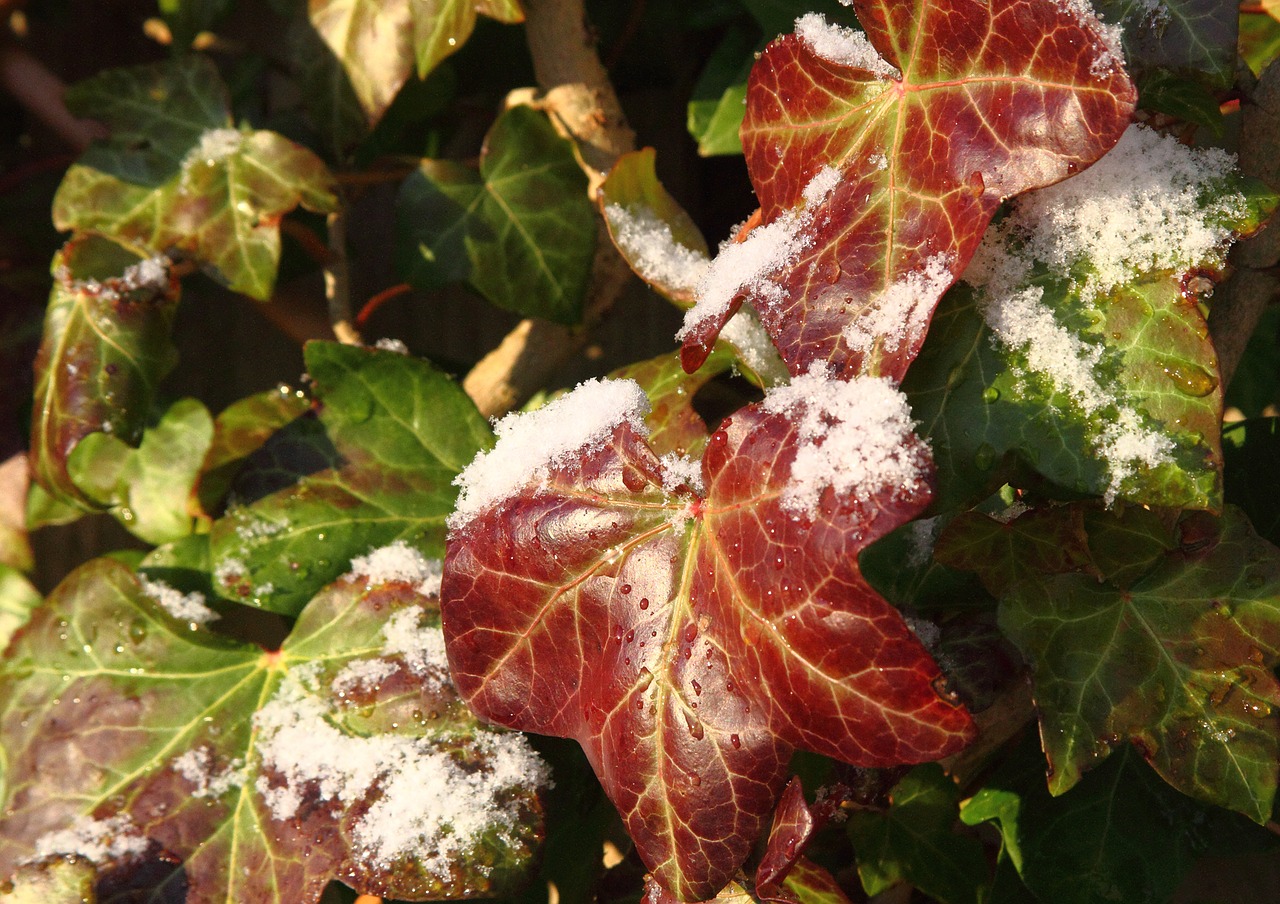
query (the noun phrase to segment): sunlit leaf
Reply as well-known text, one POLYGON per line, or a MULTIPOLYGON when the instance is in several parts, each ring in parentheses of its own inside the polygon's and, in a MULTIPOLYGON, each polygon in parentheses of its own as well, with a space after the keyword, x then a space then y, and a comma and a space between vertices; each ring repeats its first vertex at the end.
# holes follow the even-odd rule
POLYGON ((650 402, 650 410, 646 417, 646 424, 649 430, 648 443, 653 452, 661 457, 673 453, 696 460, 700 458, 710 435, 707 424, 693 406, 694 395, 712 379, 729 370, 735 360, 726 347, 713 353, 703 368, 691 375, 683 370, 678 355, 669 354, 620 368, 609 375, 611 379, 632 379, 644 388, 650 402))
POLYGON ((41 596, 34 586, 16 569, 0 563, 0 651, 4 648, 15 631, 27 621, 31 612, 40 602, 41 596))
POLYGON ((765 898, 774 897, 793 870, 817 826, 817 820, 805 801, 802 786, 798 777, 793 777, 783 792, 774 815, 767 843, 755 876, 757 894, 765 898))
POLYGON ((411 283, 429 289, 464 280, 498 307, 563 323, 580 321, 596 239, 596 219, 586 192, 586 182, 568 141, 560 137, 544 114, 522 105, 507 110, 488 132, 478 171, 453 161, 427 160, 403 183, 397 203, 398 267, 411 283))
POLYGON ((1223 856, 1264 849, 1275 840, 1237 815, 1198 803, 1169 788, 1141 760, 1135 751, 1119 751, 1069 793, 1053 799, 1045 788, 1040 753, 1033 741, 1021 745, 961 810, 961 819, 970 826, 992 821, 1002 832, 1003 854, 1039 900, 1063 904, 1095 904, 1100 901, 1122 901, 1126 904, 1166 904, 1198 857, 1208 854, 1223 856))
POLYGON ((850 904, 850 899, 828 870, 801 856, 794 865, 784 881, 784 889, 801 904, 850 904))
POLYGON ((155 545, 186 537, 195 527, 198 514, 194 493, 202 462, 211 442, 214 430, 213 418, 199 401, 184 398, 169 408, 155 426, 146 429, 136 450, 113 435, 93 432, 77 445, 68 460, 68 471, 73 482, 97 504, 105 507, 134 535, 155 545))
POLYGON ((455 501, 454 477, 489 440, 489 427, 453 380, 424 361, 392 352, 313 342, 306 347, 305 356, 319 410, 319 422, 310 421, 311 437, 286 449, 294 459, 264 477, 255 473, 252 462, 241 472, 240 484, 257 482, 269 492, 254 501, 234 505, 214 525, 210 536, 214 570, 219 594, 277 612, 296 614, 316 590, 344 572, 351 558, 401 538, 430 555, 443 553, 444 522, 455 501), (303 465, 290 474, 286 466, 303 465))
POLYGON ((894 786, 888 811, 882 814, 869 811, 854 812, 848 824, 858 856, 858 872, 867 894, 874 895, 903 880, 945 904, 981 901, 983 887, 989 880, 985 858, 979 841, 953 831, 959 812, 960 791, 939 766, 933 764, 917 767, 894 786))
POLYGON ((52 262, 55 279, 46 314, 42 343, 35 364, 37 379, 31 435, 32 476, 55 501, 91 510, 97 504, 76 487, 67 470, 68 458, 82 439, 94 433, 106 433, 128 443, 137 442, 158 383, 177 360, 169 333, 177 305, 178 282, 170 276, 167 260, 143 260, 111 242, 95 237, 79 237, 68 243, 52 262))
POLYGON ((8 789, 0 832, 0 877, 27 860, 74 852, 97 862, 101 875, 144 875, 166 859, 163 896, 185 888, 185 901, 315 902, 333 877, 372 894, 398 898, 492 896, 517 880, 541 834, 536 791, 546 772, 522 737, 485 730, 471 717, 448 682, 434 602, 402 580, 345 579, 325 590, 307 607, 281 651, 274 653, 220 638, 168 615, 125 567, 99 558, 69 576, 16 639, 0 669, 0 726, 8 759, 8 789))
POLYGON ((1239 512, 1229 509, 1220 523, 1205 514, 1183 521, 1181 544, 1125 591, 1081 573, 1026 575, 1009 589, 1001 601, 1000 626, 1031 663, 1042 739, 1050 765, 1049 790, 1063 794, 1116 747, 1131 741, 1170 784, 1194 798, 1234 809, 1261 823, 1270 819, 1280 755, 1280 686, 1271 670, 1280 660, 1280 551, 1256 535, 1239 512))
POLYGON ((841 39, 866 69, 822 57, 802 33, 784 36, 768 47, 752 71, 742 134, 748 167, 761 205, 763 226, 794 234, 796 248, 783 261, 686 320, 685 365, 694 367, 740 299, 755 307, 792 373, 803 373, 815 362, 830 362, 841 374, 871 373, 900 379, 917 352, 938 299, 968 263, 1000 201, 1026 190, 1053 183, 1096 160, 1119 138, 1133 108, 1135 93, 1097 20, 1066 5, 1030 0, 975 2, 859 0, 853 4, 871 45, 847 32, 841 39))
POLYGON ((198 260, 213 276, 231 288, 263 300, 271 296, 280 254, 279 219, 299 206, 321 213, 335 208, 331 175, 317 156, 273 132, 236 129, 218 72, 206 58, 189 55, 162 64, 105 71, 68 89, 66 101, 72 111, 101 121, 111 129, 111 138, 94 144, 67 172, 54 200, 53 218, 57 228, 96 231, 155 253, 181 252, 198 260))
MULTIPOLYGON (((873 482, 860 493, 827 491, 812 514, 783 507, 799 449, 799 420, 820 415, 803 403, 770 409, 767 402, 739 410, 711 437, 701 463, 702 493, 665 467, 637 432, 640 422, 622 421, 580 450, 570 449, 493 502, 461 504, 448 547, 442 605, 454 679, 474 711, 498 724, 578 739, 626 823, 642 859, 661 885, 683 901, 706 899, 722 888, 743 861, 773 806, 793 746, 859 765, 882 765, 935 759, 964 744, 971 729, 967 712, 947 696, 937 667, 897 613, 865 584, 855 565, 860 548, 927 506, 928 486, 873 482)), ((499 466, 512 455, 537 461, 538 450, 508 435, 492 453, 499 466)), ((526 417, 544 425, 557 415, 550 407, 526 417)), ((625 392, 596 384, 591 393, 625 392)))
POLYGON ((687 106, 687 130, 697 143, 698 153, 702 156, 742 154, 743 149, 739 132, 744 114, 748 76, 754 62, 754 52, 758 49, 751 35, 744 29, 730 29, 705 63, 687 106))
POLYGON ((478 13, 508 23, 523 21, 523 10, 517 0, 320 0, 309 0, 310 21, 341 66, 370 123, 378 121, 415 68, 419 78, 424 78, 444 58, 460 49, 471 35, 478 13))

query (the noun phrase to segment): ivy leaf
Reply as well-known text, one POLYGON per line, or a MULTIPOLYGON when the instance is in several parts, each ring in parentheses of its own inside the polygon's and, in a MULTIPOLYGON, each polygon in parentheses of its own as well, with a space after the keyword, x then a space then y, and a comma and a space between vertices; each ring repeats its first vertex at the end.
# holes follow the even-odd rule
POLYGON ((610 374, 609 379, 631 379, 644 388, 651 406, 645 420, 648 431, 648 445, 654 453, 661 457, 671 454, 696 460, 700 458, 710 435, 707 424, 691 404, 698 391, 715 377, 728 371, 734 362, 733 355, 723 348, 714 351, 704 367, 692 375, 683 370, 678 355, 669 354, 622 367, 610 374))
POLYGON ((1182 522, 1182 544, 1125 591, 1082 574, 1028 575, 1011 587, 1001 601, 1000 626, 1032 665, 1043 743, 1050 766, 1049 788, 1055 795, 1065 792, 1117 746, 1129 739, 1170 784, 1192 797, 1238 811, 1262 824, 1270 818, 1280 747, 1280 685, 1270 670, 1280 661, 1280 552, 1256 535, 1240 513, 1229 509, 1220 523, 1205 514, 1182 522))
POLYGON ((1233 84, 1240 10, 1213 0, 1169 0, 1156 7, 1139 0, 1098 0, 1094 7, 1104 21, 1117 24, 1123 29, 1122 42, 1125 58, 1131 72, 1139 77, 1156 68, 1187 75, 1194 74, 1210 88, 1225 89, 1233 84))
POLYGON ((523 13, 519 0, 392 0, 309 0, 309 14, 311 23, 340 63, 371 125, 379 120, 415 68, 419 78, 424 78, 445 58, 463 47, 473 31, 478 13, 509 24, 523 21, 523 13))
POLYGON ((190 54, 161 64, 105 71, 68 89, 66 101, 72 112, 100 120, 111 129, 111 138, 94 144, 67 172, 54 198, 53 220, 58 228, 99 232, 157 254, 179 251, 200 261, 216 279, 232 289, 265 301, 273 291, 280 252, 279 221, 298 206, 326 213, 336 208, 331 177, 320 158, 273 132, 235 129, 217 69, 205 58, 190 54))
POLYGON ((144 431, 139 447, 134 450, 114 435, 93 432, 77 445, 68 460, 68 471, 73 482, 99 505, 106 507, 133 534, 151 544, 163 544, 188 535, 195 529, 197 512, 194 493, 202 462, 213 438, 214 422, 204 405, 194 399, 183 399, 171 406, 156 425, 144 431))
POLYGON ((586 179, 575 160, 570 143, 558 135, 545 115, 527 106, 515 106, 502 114, 487 134, 478 172, 452 161, 426 160, 402 185, 397 203, 398 265, 405 277, 419 288, 432 289, 463 279, 497 307, 570 325, 580 321, 596 239, 596 218, 586 192, 586 179))
POLYGON ((409 582, 358 575, 329 587, 310 603, 280 651, 271 653, 210 634, 165 612, 124 565, 99 558, 68 576, 10 647, 0 672, 0 726, 9 760, 4 815, 0 823, 0 877, 29 860, 75 853, 97 862, 100 876, 146 876, 159 860, 169 863, 162 884, 190 901, 315 902, 334 877, 374 895, 403 898, 497 895, 519 877, 542 832, 536 789, 547 771, 522 738, 481 728, 448 683, 435 605, 409 582))
POLYGON ((314 341, 306 346, 305 357, 319 409, 320 434, 300 446, 303 452, 323 467, 296 480, 292 474, 274 475, 272 492, 248 504, 234 505, 211 527, 211 552, 218 594, 277 612, 296 614, 315 591, 344 572, 350 559, 400 539, 428 554, 443 553, 444 523, 457 497, 452 478, 491 440, 488 425, 453 380, 424 361, 391 352, 314 341), (326 447, 339 461, 325 461, 326 447))
POLYGON ((57 502, 92 511, 97 504, 77 487, 68 471, 68 459, 78 444, 89 434, 104 433, 135 443, 146 419, 156 385, 177 361, 169 335, 177 305, 178 283, 170 274, 167 261, 142 259, 104 238, 74 237, 53 259, 54 284, 45 317, 43 336, 35 364, 37 382, 33 406, 31 437, 32 478, 57 502))
POLYGON ((982 845, 975 839, 953 831, 959 812, 960 791, 938 764, 928 764, 912 770, 895 785, 890 795, 890 807, 884 814, 862 811, 853 813, 848 827, 858 854, 858 872, 867 895, 876 895, 900 881, 906 881, 945 904, 982 901, 982 888, 990 882, 982 845))
POLYGON ((850 904, 850 900, 830 872, 802 856, 795 863, 784 881, 784 890, 789 893, 801 904, 850 904))
POLYGON ((743 153, 740 130, 745 108, 747 82, 754 61, 753 54, 758 48, 752 36, 745 28, 730 28, 704 65, 687 106, 687 130, 697 143, 699 156, 735 155, 743 153))
POLYGON ((817 825, 815 817, 805 801, 800 779, 794 775, 784 790, 775 812, 766 847, 756 872, 756 891, 762 898, 778 897, 778 887, 784 882, 796 865, 817 825))
POLYGON ((972 511, 963 513, 952 520, 937 541, 934 555, 945 565, 978 573, 989 592, 998 598, 1022 580, 1038 575, 1061 574, 1079 572, 1099 576, 1085 528, 1085 510, 1078 506, 1060 506, 1029 512, 1008 522, 972 511))
MULTIPOLYGON (((639 387, 594 383, 499 430, 505 438, 460 478, 467 489, 451 525, 441 600, 454 681, 473 710, 497 724, 577 739, 623 818, 644 862, 662 887, 681 900, 705 900, 723 888, 744 860, 774 804, 793 746, 856 764, 880 765, 936 759, 966 743, 972 729, 968 714, 942 691, 942 674, 896 611, 873 592, 856 569, 859 550, 929 504, 927 484, 871 480, 856 491, 827 488, 809 513, 786 508, 803 419, 822 418, 827 409, 797 393, 741 409, 714 433, 702 458, 701 494, 665 467, 641 437, 639 387), (613 413, 578 445, 559 417, 575 422, 596 408, 613 413), (538 431, 550 433, 559 452, 539 459, 538 431), (502 468, 514 458, 524 467, 513 477, 502 468)), ((895 454, 924 455, 910 433, 893 436, 895 454)), ((875 386, 840 383, 841 393, 873 393, 875 386)))
POLYGON ((969 826, 992 821, 1000 830, 1003 843, 1002 858, 1007 858, 1037 899, 1062 904, 1091 904, 1108 899, 1129 904, 1166 904, 1197 858, 1210 854, 1225 856, 1275 844, 1265 832, 1232 813, 1200 804, 1169 788, 1130 750, 1119 751, 1081 782, 1071 793, 1054 799, 1045 789, 1038 747, 1029 739, 999 768, 991 780, 961 807, 960 818, 969 826))
MULTIPOLYGON (((26 623, 32 610, 40 603, 41 597, 38 591, 16 568, 0 563, 0 651, 6 646, 15 631, 26 623)), ((0 777, 4 768, 0 765, 0 777)))
POLYGON ((804 30, 771 43, 751 72, 742 138, 765 229, 791 234, 794 249, 753 279, 737 279, 728 297, 710 299, 685 320, 686 367, 694 368, 737 303, 748 301, 759 314, 792 373, 804 373, 813 362, 830 362, 840 374, 880 374, 899 380, 918 350, 937 301, 968 263, 1001 201, 1025 190, 1051 184, 1099 158, 1119 138, 1133 109, 1135 92, 1097 20, 1065 5, 1027 0, 976 2, 856 0, 854 7, 868 40, 848 31, 839 40, 856 66, 819 55, 804 30))

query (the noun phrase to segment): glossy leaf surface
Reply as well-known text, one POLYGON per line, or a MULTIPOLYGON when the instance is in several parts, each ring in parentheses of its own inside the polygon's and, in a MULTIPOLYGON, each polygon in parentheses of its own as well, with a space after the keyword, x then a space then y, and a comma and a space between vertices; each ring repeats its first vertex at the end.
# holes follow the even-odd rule
POLYGON ((267 475, 256 474, 251 463, 241 472, 240 485, 259 483, 269 493, 247 504, 234 505, 212 526, 211 547, 218 592, 225 597, 287 614, 296 614, 316 590, 346 571, 349 559, 401 539, 424 552, 438 556, 443 552, 444 522, 455 502, 454 476, 490 441, 490 428, 455 382, 426 362, 392 352, 313 342, 306 347, 305 357, 319 411, 319 422, 295 421, 297 442, 284 448, 285 461, 267 461, 267 475), (289 465, 303 466, 290 474, 289 465))
POLYGON ((53 261, 54 283, 46 313, 43 337, 35 365, 37 382, 32 416, 31 457, 32 476, 56 501, 91 510, 96 504, 75 485, 66 467, 73 449, 89 434, 105 433, 131 443, 137 440, 159 381, 177 361, 169 333, 177 307, 178 283, 168 276, 167 262, 161 269, 164 278, 157 282, 137 280, 141 259, 113 243, 97 237, 80 237, 69 242, 53 261))
POLYGON ((800 779, 793 776, 783 792, 774 815, 767 843, 755 876, 757 893, 762 897, 770 897, 777 894, 779 887, 795 867, 818 824, 814 814, 806 803, 800 779))
POLYGON ((471 35, 478 13, 509 23, 522 21, 524 15, 517 0, 309 0, 309 19, 342 68, 370 123, 378 121, 414 70, 422 79, 444 59, 461 48, 471 35))
POLYGON ((795 516, 778 499, 790 476, 798 428, 789 415, 750 405, 714 433, 702 458, 702 498, 673 478, 628 422, 616 428, 600 448, 549 468, 546 478, 485 509, 450 536, 442 597, 445 629, 454 681, 474 711, 499 724, 579 740, 648 866, 663 887, 683 901, 707 899, 723 887, 745 857, 773 807, 792 747, 802 747, 855 764, 878 765, 935 759, 963 745, 972 730, 967 712, 935 690, 942 675, 899 615, 866 585, 856 568, 857 551, 928 504, 927 488, 888 487, 865 499, 827 495, 815 516, 795 516))
POLYGON ((1157 8, 1138 0, 1099 0, 1093 6, 1105 22, 1118 24, 1123 30, 1122 41, 1127 65, 1134 74, 1139 76, 1156 67, 1202 78, 1208 85, 1219 89, 1229 87, 1234 79, 1239 11, 1215 0, 1165 0, 1157 8))
POLYGON ((904 880, 945 904, 982 901, 982 890, 989 877, 982 846, 977 839, 953 831, 959 812, 960 791, 939 765, 931 764, 915 768, 896 784, 891 792, 889 809, 883 814, 867 811, 852 813, 849 828, 858 857, 858 870, 865 892, 873 896, 904 880))
POLYGON ((336 208, 331 176, 318 156, 271 131, 243 131, 234 126, 218 71, 205 58, 193 55, 154 65, 106 71, 69 89, 66 100, 71 111, 100 120, 111 129, 111 137, 95 144, 68 170, 54 200, 53 219, 58 228, 99 232, 155 254, 177 251, 197 259, 216 279, 233 289, 265 301, 272 294, 280 252, 279 220, 298 206, 324 213, 336 208))
POLYGON ((1280 687, 1271 671, 1280 658, 1280 551, 1255 535, 1239 511, 1229 510, 1221 521, 1202 515, 1181 522, 1181 545, 1161 558, 1150 571, 1125 590, 1083 574, 1029 574, 1004 593, 999 625, 1032 665, 1042 740, 1050 766, 1049 790, 1059 795, 1118 746, 1130 740, 1170 784, 1194 798, 1234 809, 1263 824, 1270 818, 1280 753, 1280 687))
MULTIPOLYGON (((813 361, 830 361, 840 374, 883 374, 899 380, 916 354, 936 302, 969 261, 1000 201, 1020 192, 1052 183, 1098 159, 1120 137, 1133 108, 1135 92, 1095 21, 1058 4, 1028 0, 893 3, 882 0, 859 0, 854 5, 871 45, 898 75, 885 75, 821 58, 800 35, 786 35, 767 48, 751 74, 743 132, 746 157, 766 225, 802 210, 802 251, 742 296, 756 308, 793 374, 805 372, 813 361), (840 184, 806 207, 801 195, 826 166, 839 170, 840 184)), ((725 319, 712 316, 698 321, 685 340, 686 365, 694 367, 725 319)))
POLYGON ((177 620, 156 604, 125 566, 99 558, 69 576, 16 639, 0 669, 0 727, 8 757, 6 799, 0 830, 0 874, 7 877, 27 858, 77 852, 98 863, 100 877, 125 874, 144 880, 159 858, 169 859, 159 897, 185 892, 185 901, 315 902, 333 877, 369 893, 399 898, 488 895, 500 891, 521 871, 541 833, 536 788, 511 777, 510 769, 538 762, 521 738, 481 728, 448 683, 439 645, 435 604, 401 581, 370 585, 363 577, 337 582, 312 601, 278 654, 226 640, 177 620), (463 827, 461 813, 435 810, 396 824, 399 835, 387 838, 388 803, 430 776, 479 791, 467 804, 482 823, 463 827), (453 823, 459 842, 442 841, 453 823))
POLYGON ((650 402, 650 410, 644 419, 649 431, 648 444, 651 450, 660 457, 673 453, 696 460, 700 458, 710 435, 707 424, 693 406, 693 398, 711 379, 729 370, 735 360, 726 347, 712 353, 703 368, 693 374, 684 373, 678 355, 669 354, 623 367, 609 375, 611 379, 632 379, 644 388, 650 402))
POLYGON ((504 112, 488 132, 478 171, 448 160, 425 160, 402 186, 397 204, 400 246, 397 253, 399 269, 413 285, 429 289, 464 280, 495 305, 518 313, 570 324, 580 321, 596 236, 595 214, 586 194, 586 182, 568 141, 559 137, 544 113, 520 105, 504 112))

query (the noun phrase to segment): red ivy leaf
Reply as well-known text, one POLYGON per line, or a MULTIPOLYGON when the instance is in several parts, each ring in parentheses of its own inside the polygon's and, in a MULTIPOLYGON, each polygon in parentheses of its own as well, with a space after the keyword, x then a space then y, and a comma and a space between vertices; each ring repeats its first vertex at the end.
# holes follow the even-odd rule
POLYGON ((788 783, 777 808, 764 854, 756 873, 756 891, 762 897, 785 900, 788 896, 781 892, 780 886, 797 862, 817 826, 817 820, 805 801, 800 779, 797 775, 788 783))
POLYGON ((862 61, 885 74, 820 56, 803 27, 769 45, 751 72, 742 134, 748 168, 762 206, 765 227, 793 217, 797 252, 738 291, 727 310, 690 315, 684 335, 685 367, 696 368, 723 324, 744 299, 755 307, 792 373, 804 373, 814 361, 831 361, 844 376, 866 372, 900 380, 916 354, 937 301, 965 267, 1002 199, 1053 183, 1092 163, 1114 144, 1129 121, 1137 95, 1098 20, 1066 0, 853 0, 870 44, 862 61), (803 202, 806 187, 829 166, 840 172, 838 185, 803 202))
MULTIPOLYGON (((932 497, 927 480, 883 485, 859 496, 826 488, 812 516, 784 507, 808 409, 802 402, 781 409, 767 401, 739 411, 713 435, 703 456, 701 497, 665 468, 639 433, 639 416, 602 430, 586 448, 565 450, 503 497, 471 510, 465 492, 447 549, 442 609, 450 663, 459 691, 476 713, 501 725, 578 740, 659 884, 683 901, 710 899, 733 877, 769 816, 794 746, 859 765, 876 766, 934 760, 962 747, 973 731, 968 713, 936 690, 942 673, 897 613, 865 583, 857 567, 859 551, 921 511, 932 497)), ((529 458, 530 444, 511 430, 491 455, 529 458)), ((928 459, 921 443, 908 433, 903 454, 928 459)), ((565 398, 566 408, 576 419, 588 400, 565 398)))

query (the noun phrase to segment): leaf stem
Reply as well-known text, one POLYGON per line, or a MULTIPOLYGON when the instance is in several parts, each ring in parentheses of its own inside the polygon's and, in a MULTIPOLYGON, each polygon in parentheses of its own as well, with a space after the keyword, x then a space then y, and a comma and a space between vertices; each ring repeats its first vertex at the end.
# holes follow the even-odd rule
MULTIPOLYGON (((620 155, 635 149, 635 136, 627 123, 613 87, 596 51, 582 0, 526 0, 526 35, 542 96, 537 103, 575 144, 580 164, 588 178, 588 192, 594 201, 599 184, 620 155)), ((526 318, 464 378, 463 388, 487 417, 500 416, 521 404, 547 383, 552 374, 583 347, 591 330, 611 308, 630 279, 631 271, 614 249, 601 217, 598 221, 597 243, 582 326, 569 327, 526 318)))
POLYGON ((362 344, 360 334, 352 324, 350 306, 350 272, 346 244, 346 227, 347 205, 340 189, 338 193, 339 203, 338 209, 329 214, 326 222, 328 234, 329 258, 324 267, 324 283, 330 323, 335 337, 343 344, 354 345, 362 344))

